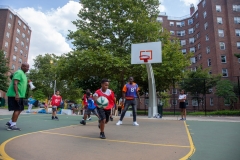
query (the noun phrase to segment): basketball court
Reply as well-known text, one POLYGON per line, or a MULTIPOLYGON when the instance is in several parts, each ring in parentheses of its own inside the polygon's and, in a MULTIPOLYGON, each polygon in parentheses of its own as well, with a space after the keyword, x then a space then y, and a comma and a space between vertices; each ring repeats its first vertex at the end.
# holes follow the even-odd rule
POLYGON ((22 115, 19 120, 18 125, 23 131, 8 131, 3 127, 6 122, 7 116, 1 117, 0 123, 1 135, 0 141, 1 145, 0 150, 2 159, 7 160, 14 159, 21 160, 32 159, 36 160, 45 159, 75 159, 80 157, 90 159, 150 159, 154 158, 174 160, 183 158, 185 159, 194 152, 194 147, 185 122, 181 121, 140 118, 138 120, 140 126, 132 126, 132 118, 124 118, 124 124, 120 126, 115 125, 117 119, 107 124, 105 134, 107 139, 103 140, 99 138, 99 131, 96 119, 87 123, 87 125, 83 126, 78 123, 82 116, 59 116, 60 121, 53 121, 49 115, 37 115, 22 115))

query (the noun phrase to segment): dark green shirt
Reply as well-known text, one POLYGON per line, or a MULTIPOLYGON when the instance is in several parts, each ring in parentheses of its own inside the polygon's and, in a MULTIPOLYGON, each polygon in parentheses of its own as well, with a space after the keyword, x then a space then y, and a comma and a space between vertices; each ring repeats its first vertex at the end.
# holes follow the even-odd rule
POLYGON ((15 72, 12 79, 10 83, 10 85, 7 92, 7 96, 10 97, 15 97, 16 95, 15 91, 14 90, 14 80, 18 80, 19 81, 18 84, 18 92, 19 98, 25 98, 27 87, 27 78, 25 74, 22 70, 19 70, 15 72))

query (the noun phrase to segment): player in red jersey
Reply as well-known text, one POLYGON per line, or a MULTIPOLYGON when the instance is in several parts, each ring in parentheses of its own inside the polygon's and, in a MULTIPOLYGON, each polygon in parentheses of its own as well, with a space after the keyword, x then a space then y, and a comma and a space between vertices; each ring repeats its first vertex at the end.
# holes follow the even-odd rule
POLYGON ((56 115, 57 109, 58 105, 59 107, 62 101, 62 97, 60 96, 60 92, 58 91, 56 91, 54 95, 53 95, 51 99, 52 111, 52 121, 54 119, 59 120, 57 116, 56 115))
MULTIPOLYGON (((86 111, 88 110, 88 105, 87 96, 85 93, 82 98, 82 100, 83 104, 82 102, 84 112, 83 115, 82 120, 84 120, 84 116, 86 111)), ((91 120, 91 112, 86 115, 88 116, 87 120, 91 120)), ((85 92, 88 93, 86 92, 90 92, 90 89, 87 89, 85 92)), ((92 96, 93 95, 89 96, 92 97, 92 96)))
POLYGON ((107 107, 103 109, 98 107, 98 113, 100 118, 99 119, 100 137, 101 139, 105 139, 106 138, 104 132, 105 124, 107 124, 108 123, 111 112, 111 109, 114 107, 115 103, 114 98, 115 100, 114 93, 112 90, 108 89, 109 85, 109 80, 107 79, 102 79, 101 84, 101 88, 96 91, 93 96, 95 103, 98 98, 98 97, 103 96, 107 98, 109 102, 107 107))

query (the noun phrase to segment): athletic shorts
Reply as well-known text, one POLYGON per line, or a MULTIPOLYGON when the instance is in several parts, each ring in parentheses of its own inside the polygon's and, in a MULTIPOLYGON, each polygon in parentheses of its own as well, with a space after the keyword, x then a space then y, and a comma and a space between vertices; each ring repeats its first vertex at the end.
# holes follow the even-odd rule
POLYGON ((184 109, 186 108, 186 103, 184 102, 180 102, 179 104, 179 108, 184 109))
POLYGON ((23 111, 24 109, 24 107, 23 98, 20 98, 18 102, 17 100, 16 102, 15 97, 8 97, 8 110, 11 111, 23 111))
POLYGON ((52 112, 57 111, 57 106, 52 106, 52 112))
POLYGON ((97 110, 101 121, 102 120, 106 119, 106 123, 107 122, 109 121, 110 113, 111 115, 111 110, 105 110, 101 108, 99 108, 97 110))
POLYGON ((85 114, 88 114, 86 115, 91 114, 91 112, 96 115, 98 115, 98 111, 96 107, 95 109, 87 109, 85 112, 85 114))

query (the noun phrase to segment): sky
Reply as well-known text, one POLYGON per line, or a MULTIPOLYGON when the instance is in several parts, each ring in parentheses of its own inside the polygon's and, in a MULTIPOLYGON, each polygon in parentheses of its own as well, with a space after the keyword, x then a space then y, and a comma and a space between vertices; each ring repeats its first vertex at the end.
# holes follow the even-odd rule
MULTIPOLYGON (((79 0, 0 0, 0 6, 8 6, 20 15, 28 24, 31 28, 32 32, 29 50, 28 64, 29 63, 31 67, 34 64, 33 59, 38 55, 43 55, 47 53, 53 53, 59 55, 66 53, 72 50, 72 45, 70 41, 66 39, 68 32, 68 30, 75 31, 76 27, 71 22, 78 19, 77 15, 81 7, 79 0)), ((167 15, 173 17, 181 17, 189 14, 189 9, 191 2, 196 6, 200 0, 160 0, 161 5, 159 6, 160 12, 166 12, 167 15)))

